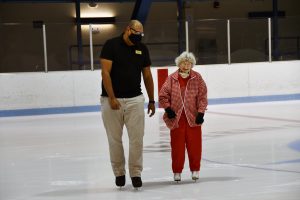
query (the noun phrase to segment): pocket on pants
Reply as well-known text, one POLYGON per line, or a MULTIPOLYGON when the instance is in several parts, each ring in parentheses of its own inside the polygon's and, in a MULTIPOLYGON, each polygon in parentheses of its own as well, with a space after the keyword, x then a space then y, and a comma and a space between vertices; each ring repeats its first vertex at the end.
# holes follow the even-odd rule
POLYGON ((138 98, 138 102, 143 102, 144 103, 145 102, 145 98, 143 94, 141 95, 139 95, 138 98))
POLYGON ((105 97, 101 96, 100 99, 100 103, 101 105, 106 103, 108 101, 108 97, 105 97))

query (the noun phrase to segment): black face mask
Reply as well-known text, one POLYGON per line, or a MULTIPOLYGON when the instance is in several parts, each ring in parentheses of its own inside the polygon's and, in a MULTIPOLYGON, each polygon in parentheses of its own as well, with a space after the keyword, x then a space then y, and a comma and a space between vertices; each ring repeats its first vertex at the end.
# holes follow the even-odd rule
POLYGON ((130 36, 129 34, 129 39, 132 43, 136 45, 137 44, 141 42, 142 38, 142 36, 137 34, 131 34, 130 36))

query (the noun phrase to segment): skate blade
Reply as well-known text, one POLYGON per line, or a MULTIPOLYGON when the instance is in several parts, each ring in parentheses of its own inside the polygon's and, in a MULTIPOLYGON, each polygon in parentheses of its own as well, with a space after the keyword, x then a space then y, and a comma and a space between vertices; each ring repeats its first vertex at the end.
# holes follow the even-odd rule
POLYGON ((141 191, 142 189, 142 187, 133 187, 134 191, 141 191))

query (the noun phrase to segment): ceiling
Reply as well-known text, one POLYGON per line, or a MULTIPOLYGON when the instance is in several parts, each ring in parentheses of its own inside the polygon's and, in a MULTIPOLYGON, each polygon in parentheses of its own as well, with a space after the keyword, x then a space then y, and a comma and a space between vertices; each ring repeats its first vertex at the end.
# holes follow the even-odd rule
MULTIPOLYGON (((74 3, 78 1, 82 3, 98 2, 105 3, 114 3, 131 2, 135 2, 135 0, 0 0, 0 2, 17 3, 74 3)), ((152 0, 152 2, 171 2, 184 1, 186 0, 152 0)), ((221 1, 219 0, 187 0, 190 2, 216 1, 221 1)))

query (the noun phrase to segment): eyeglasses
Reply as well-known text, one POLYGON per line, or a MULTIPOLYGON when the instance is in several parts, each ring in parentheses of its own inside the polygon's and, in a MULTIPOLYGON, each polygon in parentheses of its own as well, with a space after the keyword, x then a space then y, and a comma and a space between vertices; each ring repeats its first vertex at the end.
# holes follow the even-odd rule
POLYGON ((130 29, 131 30, 135 33, 133 34, 140 35, 143 37, 144 35, 144 33, 136 30, 131 27, 129 27, 130 29))
POLYGON ((192 66, 192 64, 193 62, 189 60, 184 60, 183 62, 182 60, 179 64, 179 66, 192 66))

